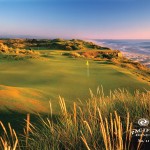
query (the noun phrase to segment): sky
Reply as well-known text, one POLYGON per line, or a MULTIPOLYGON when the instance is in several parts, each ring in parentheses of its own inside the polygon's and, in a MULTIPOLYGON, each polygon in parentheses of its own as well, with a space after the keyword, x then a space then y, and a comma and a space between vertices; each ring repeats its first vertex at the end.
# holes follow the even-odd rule
POLYGON ((53 38, 70 38, 93 39, 150 39, 150 0, 0 0, 0 37, 5 36, 12 36, 17 37, 21 36, 26 37, 53 38))

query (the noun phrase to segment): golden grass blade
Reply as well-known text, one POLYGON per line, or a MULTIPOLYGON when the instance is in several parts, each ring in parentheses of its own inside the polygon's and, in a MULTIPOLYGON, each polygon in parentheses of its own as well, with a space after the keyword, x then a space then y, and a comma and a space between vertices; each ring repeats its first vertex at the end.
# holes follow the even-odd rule
POLYGON ((87 150, 91 150, 89 147, 87 142, 82 132, 80 131, 82 136, 81 137, 81 138, 87 149, 87 150))
POLYGON ((52 108, 51 101, 49 101, 50 114, 52 120, 52 108))
POLYGON ((2 143, 3 147, 5 147, 5 142, 1 136, 0 139, 2 143))
POLYGON ((30 114, 27 114, 26 125, 26 147, 28 147, 28 140, 29 136, 30 124, 30 114))
POLYGON ((77 112, 76 107, 76 103, 74 101, 74 110, 73 108, 74 112, 73 110, 73 116, 75 125, 76 127, 77 121, 77 112))
POLYGON ((13 133, 12 128, 9 122, 8 125, 11 137, 13 137, 13 133))
POLYGON ((107 139, 108 143, 107 141, 108 145, 108 149, 111 149, 112 147, 111 143, 110 136, 109 126, 107 118, 105 118, 105 122, 106 128, 105 126, 106 130, 106 135, 107 133, 106 137, 107 135, 107 139))
POLYGON ((89 130, 91 137, 92 135, 92 131, 87 121, 83 121, 85 125, 86 125, 88 130, 89 130))
MULTIPOLYGON (((143 142, 138 142, 137 150, 138 150, 142 149, 140 147, 142 143, 143 142)), ((144 137, 144 133, 143 131, 140 137, 139 141, 142 141, 143 135, 144 137)))
POLYGON ((0 124, 5 134, 8 136, 6 129, 3 123, 0 121, 0 124))

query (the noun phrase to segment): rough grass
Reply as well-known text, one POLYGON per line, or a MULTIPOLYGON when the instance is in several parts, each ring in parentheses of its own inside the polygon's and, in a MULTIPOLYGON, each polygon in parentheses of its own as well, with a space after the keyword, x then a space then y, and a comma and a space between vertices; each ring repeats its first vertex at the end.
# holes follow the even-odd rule
MULTIPOLYGON (((34 122, 30 122, 30 114, 27 115, 26 124, 23 135, 19 135, 14 131, 9 123, 8 124, 9 129, 7 131, 2 122, 0 122, 3 133, 0 137, 1 143, 1 149, 26 150, 36 150, 34 149, 43 150, 51 150, 49 149, 58 150, 132 150, 139 150, 143 148, 144 150, 148 149, 149 143, 146 144, 137 142, 137 140, 132 134, 132 129, 137 128, 136 122, 142 117, 146 118, 150 118, 150 102, 149 104, 150 95, 149 91, 142 93, 137 91, 133 94, 125 90, 116 90, 110 93, 110 96, 104 96, 103 89, 98 89, 95 95, 91 92, 91 96, 85 105, 81 104, 72 103, 72 109, 68 110, 63 98, 59 99, 61 113, 54 122, 53 113, 53 108, 50 102, 50 113, 49 117, 45 118, 39 116, 40 123, 34 125, 34 122)), ((145 137, 140 136, 139 139, 145 139, 145 137)))
POLYGON ((149 68, 142 64, 138 62, 135 62, 129 59, 123 57, 121 58, 113 58, 112 57, 111 62, 118 66, 122 66, 121 67, 129 69, 132 73, 139 77, 139 79, 145 80, 146 82, 150 83, 150 68, 149 68))

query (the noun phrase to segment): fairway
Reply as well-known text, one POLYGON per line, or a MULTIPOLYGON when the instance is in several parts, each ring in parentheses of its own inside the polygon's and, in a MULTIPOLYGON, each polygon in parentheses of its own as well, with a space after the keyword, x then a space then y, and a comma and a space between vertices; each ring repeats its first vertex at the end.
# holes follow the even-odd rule
POLYGON ((126 89, 132 92, 137 89, 144 91, 144 89, 150 90, 150 86, 148 84, 138 80, 136 76, 135 76, 126 69, 121 68, 103 61, 97 61, 89 60, 89 70, 87 70, 87 59, 82 59, 68 58, 70 57, 60 55, 60 53, 55 53, 51 52, 51 57, 44 59, 33 59, 17 61, 10 61, 6 60, 0 61, 0 99, 1 111, 8 111, 9 109, 16 110, 20 112, 25 111, 34 112, 32 111, 41 112, 47 112, 49 108, 48 103, 50 101, 52 102, 54 114, 58 112, 59 96, 65 98, 67 105, 72 105, 74 101, 78 101, 79 99, 84 102, 88 100, 89 96, 89 88, 95 93, 98 86, 103 86, 105 94, 108 95, 110 90, 119 89, 126 89))

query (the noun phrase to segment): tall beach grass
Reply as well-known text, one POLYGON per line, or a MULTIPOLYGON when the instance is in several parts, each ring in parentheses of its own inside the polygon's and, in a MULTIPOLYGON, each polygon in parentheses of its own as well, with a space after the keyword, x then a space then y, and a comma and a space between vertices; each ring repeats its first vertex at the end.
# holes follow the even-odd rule
MULTIPOLYGON (((9 131, 6 128, 1 121, 0 124, 3 132, 0 136, 0 149, 9 150, 134 150, 138 150, 142 149, 142 143, 135 141, 135 140, 132 134, 133 129, 138 127, 137 121, 141 118, 150 118, 150 92, 145 90, 145 92, 135 91, 133 95, 126 90, 119 89, 112 92, 111 91, 109 96, 105 96, 102 88, 98 88, 95 94, 91 91, 90 92, 91 97, 87 100, 86 104, 81 102, 77 103, 73 103, 71 109, 66 106, 64 99, 60 97, 60 113, 58 117, 54 117, 52 107, 50 102, 50 114, 45 117, 38 115, 39 123, 30 122, 30 114, 27 114, 26 125, 24 128, 24 134, 18 134, 14 131, 9 123, 8 124, 9 131)), ((138 138, 142 140, 142 136, 138 138)))

